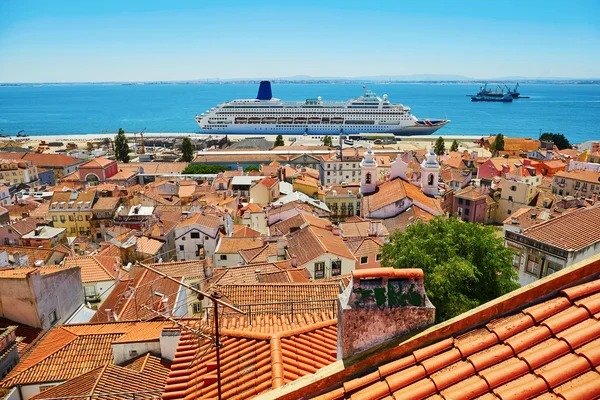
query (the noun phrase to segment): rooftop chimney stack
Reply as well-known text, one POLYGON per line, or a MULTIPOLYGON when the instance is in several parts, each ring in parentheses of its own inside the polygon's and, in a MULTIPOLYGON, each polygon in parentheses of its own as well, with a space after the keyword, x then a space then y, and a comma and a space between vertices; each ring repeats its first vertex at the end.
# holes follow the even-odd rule
POLYGON ((338 359, 343 359, 371 348, 394 338, 408 335, 422 328, 433 325, 435 318, 435 308, 428 299, 423 284, 423 270, 416 269, 371 268, 373 269, 353 270, 351 282, 339 296, 338 301, 338 359))

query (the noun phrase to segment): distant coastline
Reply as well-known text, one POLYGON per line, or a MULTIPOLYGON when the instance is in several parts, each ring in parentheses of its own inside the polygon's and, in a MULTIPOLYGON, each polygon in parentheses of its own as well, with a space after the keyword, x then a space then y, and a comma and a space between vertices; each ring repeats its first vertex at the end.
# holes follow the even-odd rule
MULTIPOLYGON (((438 80, 395 80, 350 78, 348 79, 310 79, 270 79, 273 84, 380 84, 441 84, 461 84, 468 85, 488 83, 502 83, 513 84, 517 82, 530 85, 540 84, 547 85, 600 85, 600 79, 562 79, 558 78, 546 79, 525 79, 515 78, 446 80, 442 79, 438 80)), ((102 82, 55 82, 33 83, 24 82, 22 83, 4 83, 0 82, 0 87, 39 86, 66 86, 89 85, 120 86, 172 85, 214 85, 257 84, 263 79, 224 79, 220 80, 210 79, 205 80, 169 81, 146 81, 102 82)))

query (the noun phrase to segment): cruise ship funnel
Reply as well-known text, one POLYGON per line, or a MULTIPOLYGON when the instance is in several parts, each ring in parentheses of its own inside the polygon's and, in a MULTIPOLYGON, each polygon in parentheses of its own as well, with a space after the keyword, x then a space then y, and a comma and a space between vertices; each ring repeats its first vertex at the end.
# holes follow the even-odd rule
POLYGON ((272 94, 271 85, 270 81, 261 81, 260 84, 257 96, 257 100, 271 100, 272 98, 272 94))

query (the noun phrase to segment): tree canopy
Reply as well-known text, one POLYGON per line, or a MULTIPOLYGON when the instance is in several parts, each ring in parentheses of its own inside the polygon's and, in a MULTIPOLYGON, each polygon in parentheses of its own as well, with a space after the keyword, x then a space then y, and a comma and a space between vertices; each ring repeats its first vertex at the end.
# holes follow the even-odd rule
POLYGON ((277 134, 274 144, 275 147, 280 146, 284 146, 284 142, 283 138, 281 134, 279 134, 278 136, 277 134))
POLYGON ((332 139, 331 136, 327 135, 323 138, 323 144, 324 146, 333 147, 332 139))
POLYGON ((503 246, 503 240, 495 235, 494 228, 474 223, 464 223, 455 218, 437 217, 427 223, 419 223, 408 226, 406 233, 396 231, 391 237, 390 243, 384 245, 382 260, 382 265, 397 268, 422 268, 425 276, 424 284, 428 297, 436 307, 436 320, 440 322, 458 315, 519 287, 517 282, 518 274, 511 264, 513 251, 503 246))
POLYGON ((244 172, 256 171, 260 171, 259 167, 254 165, 249 165, 244 168, 244 172))
POLYGON ((181 172, 184 174, 215 174, 227 171, 232 169, 229 167, 218 165, 195 164, 193 165, 189 165, 181 172))
POLYGON ((181 148, 180 148, 182 153, 181 160, 185 162, 190 162, 193 160, 194 156, 194 149, 190 138, 189 137, 185 137, 182 141, 181 148))
POLYGON ((504 135, 500 133, 497 134, 495 138, 493 143, 492 144, 492 152, 495 154, 500 151, 503 151, 505 143, 504 139, 504 135))
POLYGON ((130 151, 127 139, 124 130, 120 127, 118 133, 115 137, 115 158, 119 161, 125 163, 129 163, 129 153, 130 151))
POLYGON ((444 140, 440 135, 436 141, 434 145, 434 153, 439 156, 439 155, 443 155, 445 152, 445 144, 444 140))
POLYGON ((450 150, 451 152, 455 152, 458 151, 459 145, 457 141, 458 140, 453 140, 452 144, 451 145, 450 150))
POLYGON ((571 148, 571 145, 569 141, 566 137, 565 135, 558 133, 554 133, 546 132, 541 135, 540 138, 541 141, 551 141, 557 146, 559 150, 567 149, 571 148))

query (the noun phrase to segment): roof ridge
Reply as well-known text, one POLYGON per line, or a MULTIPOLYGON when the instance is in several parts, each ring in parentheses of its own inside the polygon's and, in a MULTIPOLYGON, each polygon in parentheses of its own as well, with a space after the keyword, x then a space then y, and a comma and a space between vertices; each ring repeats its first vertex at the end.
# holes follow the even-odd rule
POLYGON ((573 214, 578 213, 599 207, 600 207, 600 202, 599 204, 591 206, 592 207, 582 207, 572 211, 565 213, 554 218, 551 218, 538 224, 537 224, 525 229, 523 232, 523 234, 530 230, 538 229, 539 227, 544 226, 550 223, 561 219, 562 218, 573 215, 573 214))
POLYGON ((109 364, 107 361, 102 368, 102 369, 99 374, 90 391, 90 395, 91 397, 94 393, 96 389, 96 388, 100 381, 109 364))

